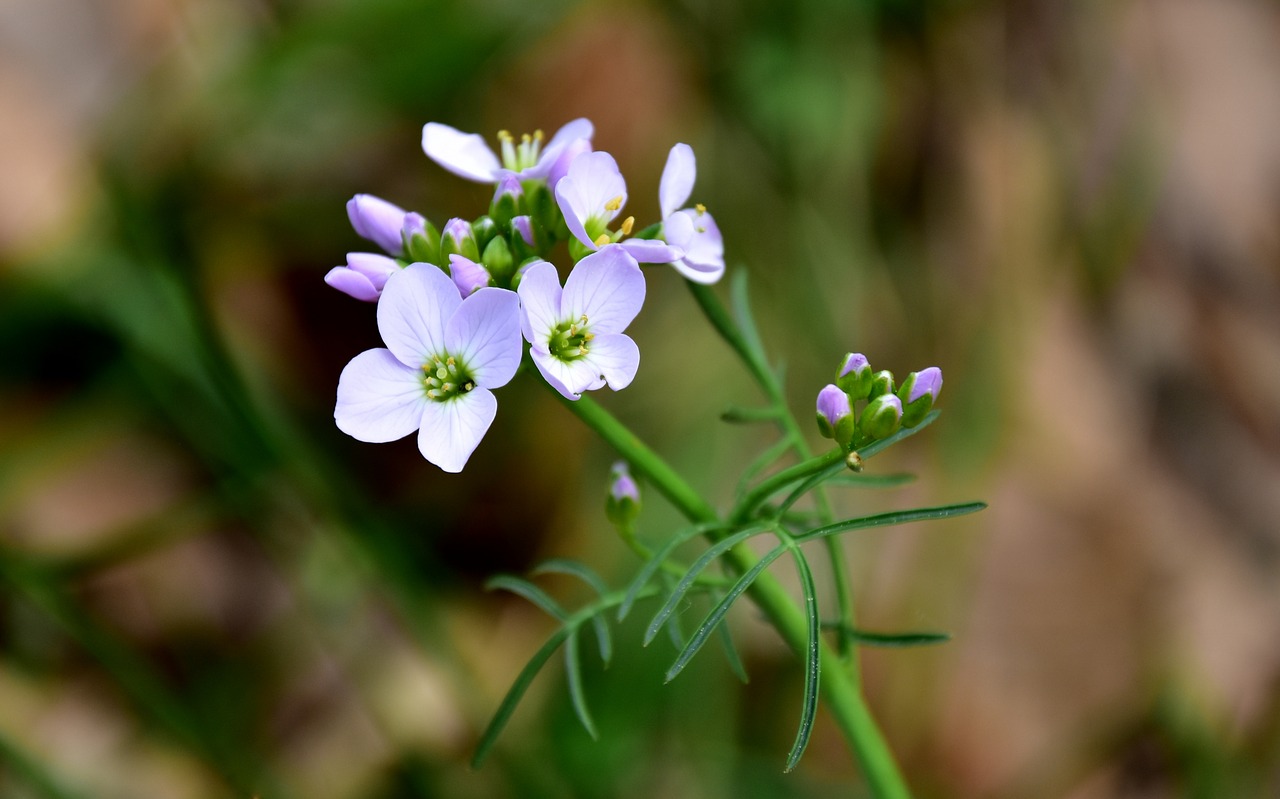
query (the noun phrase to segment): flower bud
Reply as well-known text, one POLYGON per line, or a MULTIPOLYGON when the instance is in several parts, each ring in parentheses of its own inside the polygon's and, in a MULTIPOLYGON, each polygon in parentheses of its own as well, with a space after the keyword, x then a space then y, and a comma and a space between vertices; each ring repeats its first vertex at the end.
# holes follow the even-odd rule
POLYGON ((871 399, 861 413, 857 427, 861 436, 869 441, 887 438, 899 429, 903 411, 900 399, 895 394, 882 394, 871 399))
POLYGON ((440 232, 423 216, 414 212, 405 215, 402 231, 402 235, 405 242, 408 255, 411 261, 441 265, 440 251, 441 237, 440 232))
POLYGON ((490 216, 499 227, 504 227, 516 216, 521 213, 521 204, 524 194, 520 179, 514 172, 503 172, 497 183, 495 193, 490 208, 490 216))
POLYGON ((640 494, 637 484, 631 476, 626 462, 618 461, 613 466, 611 472, 612 476, 609 494, 606 500, 606 516, 612 523, 621 528, 629 528, 640 512, 640 494))
POLYGON ((499 235, 493 237, 485 248, 481 259, 484 266, 496 285, 503 286, 508 285, 515 269, 515 261, 504 237, 499 235))
POLYGON ((555 232, 558 238, 568 238, 569 234, 567 226, 551 191, 544 185, 530 185, 525 195, 526 205, 529 214, 536 223, 548 231, 555 232))
POLYGON ((498 228, 491 217, 486 215, 480 217, 471 225, 473 233, 475 237, 478 249, 483 252, 485 248, 493 237, 498 234, 498 228))
POLYGON ((897 394, 903 405, 902 427, 912 427, 918 425, 932 408, 942 387, 942 371, 937 367, 929 367, 925 369, 910 373, 898 389, 897 394))
POLYGON ((441 247, 441 258, 447 260, 450 255, 459 254, 473 261, 478 261, 480 257, 479 248, 471 225, 461 218, 453 218, 446 223, 442 232, 441 247))
POLYGON ((406 212, 399 207, 375 196, 366 194, 358 194, 347 202, 347 211, 351 224, 357 234, 377 244, 388 253, 394 256, 402 256, 404 252, 404 244, 401 233, 406 212))
POLYGON ((393 258, 373 253, 348 253, 346 266, 335 267, 328 272, 324 279, 327 284, 359 300, 372 302, 378 299, 388 278, 401 268, 393 258))
POLYGON ((491 277, 484 267, 458 254, 451 254, 449 258, 449 273, 464 300, 478 289, 491 285, 491 277))
POLYGON ((836 376, 836 385, 846 393, 852 401, 866 399, 871 390, 872 372, 868 359, 860 353, 847 353, 836 376))
POLYGON ((817 421, 820 433, 825 437, 834 439, 843 446, 847 446, 852 439, 855 427, 855 421, 849 396, 836 385, 829 384, 820 391, 817 398, 817 421))
POLYGON ((868 398, 874 398, 881 395, 894 393, 894 380, 892 372, 884 370, 872 374, 868 398))

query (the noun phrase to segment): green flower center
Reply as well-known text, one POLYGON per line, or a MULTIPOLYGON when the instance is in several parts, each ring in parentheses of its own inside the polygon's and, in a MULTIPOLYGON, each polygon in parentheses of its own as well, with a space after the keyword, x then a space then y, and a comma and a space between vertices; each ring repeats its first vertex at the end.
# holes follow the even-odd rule
POLYGON ((588 318, 584 315, 578 320, 571 320, 560 322, 552 332, 549 339, 548 348, 551 355, 559 360, 567 362, 577 360, 587 355, 589 351, 589 344, 594 337, 587 326, 588 318))
POLYGON ((422 382, 427 398, 439 402, 449 401, 469 392, 475 388, 475 382, 467 367, 454 357, 446 353, 433 357, 421 367, 423 374, 422 382))
POLYGON ((542 131, 538 130, 533 134, 522 134, 518 141, 507 130, 498 131, 498 138, 501 144, 503 167, 514 172, 518 172, 536 165, 539 158, 544 136, 542 131))

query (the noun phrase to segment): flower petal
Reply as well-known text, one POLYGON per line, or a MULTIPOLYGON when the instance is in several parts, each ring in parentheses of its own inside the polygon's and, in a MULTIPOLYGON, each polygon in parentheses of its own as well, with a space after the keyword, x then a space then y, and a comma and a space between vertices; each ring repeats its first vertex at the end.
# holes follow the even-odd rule
POLYGON ((465 134, 449 126, 437 123, 429 123, 423 128, 422 147, 427 156, 447 170, 461 177, 479 182, 492 182, 501 165, 497 157, 479 134, 465 134))
POLYGON ((444 342, 449 353, 459 356, 479 386, 493 388, 503 386, 514 377, 522 355, 522 342, 520 326, 520 301, 516 293, 506 289, 496 288, 481 288, 464 301, 446 325, 444 342))
POLYGON ((530 353, 539 371, 551 386, 568 399, 575 400, 580 398, 582 392, 597 389, 605 385, 605 380, 599 373, 596 367, 585 358, 569 361, 562 361, 550 355, 547 351, 537 347, 531 347, 530 353))
POLYGON ((662 216, 664 220, 669 217, 688 200, 696 179, 696 159, 692 149, 688 144, 678 143, 671 150, 660 180, 659 197, 662 216))
POLYGON ((616 217, 627 201, 626 184, 613 157, 604 151, 580 154, 569 167, 568 174, 555 187, 557 201, 570 229, 578 239, 592 249, 596 248, 586 229, 588 222, 603 220, 606 224, 616 217))
POLYGON ((397 261, 389 257, 373 253, 352 252, 347 254, 347 264, 349 268, 365 276, 379 293, 383 289, 388 278, 399 271, 401 267, 397 261))
POLYGON ((634 341, 624 334, 599 334, 590 342, 588 355, 582 359, 591 365, 592 370, 606 381, 610 388, 616 391, 626 388, 633 380, 638 368, 640 355, 638 348, 634 341))
POLYGON ((359 236, 374 242, 391 255, 402 255, 404 248, 401 232, 406 214, 402 208, 375 196, 366 194, 358 194, 348 201, 347 208, 348 216, 353 228, 359 236))
POLYGON ((426 398, 420 370, 405 365, 388 350, 380 348, 366 351, 356 356, 343 370, 339 379, 334 417, 339 429, 358 440, 371 443, 383 443, 400 439, 417 429, 420 423, 424 406, 431 403, 426 398))
POLYGON ((446 472, 459 473, 487 431, 496 415, 497 403, 493 394, 487 388, 477 387, 471 391, 446 402, 427 401, 422 414, 418 442, 420 451, 426 459, 446 472))
POLYGON ((573 269, 566 281, 561 306, 563 319, 577 319, 587 316, 589 329, 596 335, 622 332, 641 310, 645 295, 645 280, 638 265, 624 247, 611 245, 582 259, 573 269))
POLYGON ((517 290, 521 303, 521 326, 525 338, 532 345, 546 350, 551 332, 561 319, 562 292, 557 271, 553 265, 544 261, 540 261, 531 264, 526 268, 517 290))
POLYGON ((411 264, 387 281, 377 308, 378 328, 386 345, 402 363, 417 368, 433 355, 443 351, 445 343, 444 333, 445 325, 462 301, 456 286, 444 272, 432 264, 411 264))
POLYGON ((685 250, 658 239, 637 239, 633 238, 621 241, 621 245, 638 263, 649 263, 664 264, 676 261, 685 256, 685 250))
MULTIPOLYGON (((589 152, 591 148, 590 141, 594 133, 594 128, 591 122, 583 117, 572 121, 561 127, 541 151, 537 164, 523 171, 522 178, 547 178, 564 152, 571 144, 575 144, 579 152, 589 152), (575 142, 585 142, 585 150, 581 144, 575 142)), ((548 179, 548 185, 554 186, 554 182, 548 179)), ((567 170, 568 161, 564 165, 567 170)))
POLYGON ((671 263, 683 276, 695 282, 710 284, 717 282, 725 271, 723 239, 719 229, 710 213, 693 209, 683 209, 664 220, 663 235, 679 240, 685 250, 683 257, 671 263))
POLYGON ((369 302, 378 300, 380 293, 369 278, 345 266, 333 267, 325 276, 324 281, 330 286, 358 300, 369 302))
POLYGON ((577 156, 594 151, 590 139, 580 138, 568 143, 565 147, 561 149, 556 160, 552 163, 546 176, 547 185, 553 189, 567 174, 570 167, 577 156))

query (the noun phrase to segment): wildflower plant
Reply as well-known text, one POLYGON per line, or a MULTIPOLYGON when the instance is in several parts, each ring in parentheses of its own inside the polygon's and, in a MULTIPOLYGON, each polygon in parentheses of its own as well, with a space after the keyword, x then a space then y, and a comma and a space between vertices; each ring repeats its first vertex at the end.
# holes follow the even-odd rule
POLYGON ((877 797, 909 797, 909 789, 862 697, 857 668, 858 646, 908 646, 942 642, 947 636, 934 632, 874 633, 856 627, 840 536, 853 531, 972 513, 986 506, 972 502, 836 519, 827 492, 847 486, 891 487, 911 477, 871 473, 867 460, 935 421, 943 373, 934 366, 912 372, 896 388, 892 372, 874 371, 867 356, 849 352, 816 397, 816 432, 832 443, 815 456, 803 427, 785 402, 781 376, 771 365, 750 313, 745 276, 732 280, 730 311, 712 287, 724 274, 723 236, 703 204, 686 207, 696 179, 695 153, 686 143, 673 146, 659 184, 660 218, 638 232, 631 215, 617 222, 629 197, 614 157, 593 149, 591 122, 579 118, 550 137, 498 135, 500 155, 479 136, 433 122, 423 129, 423 148, 430 158, 462 178, 494 184, 488 211, 472 220, 454 216, 439 229, 423 216, 370 195, 357 195, 347 206, 354 232, 378 245, 385 254, 355 253, 326 276, 327 283, 359 300, 374 301, 384 347, 363 352, 339 376, 335 420, 341 430, 364 442, 389 442, 415 433, 424 458, 447 472, 462 472, 498 411, 496 395, 522 367, 536 371, 567 408, 618 452, 603 510, 622 540, 640 559, 628 584, 613 588, 586 565, 557 558, 534 571, 568 573, 590 586, 596 598, 574 611, 563 607, 533 582, 516 576, 495 576, 489 586, 514 591, 556 619, 557 630, 524 668, 479 740, 473 762, 483 762, 535 675, 557 650, 563 649, 571 702, 586 731, 597 734, 583 691, 580 637, 589 625, 606 663, 614 653, 610 620, 622 621, 644 601, 657 605, 643 638, 646 645, 666 629, 679 650, 665 677, 673 680, 714 635, 736 674, 747 676, 723 619, 739 599, 748 596, 804 663, 805 682, 797 733, 784 769, 795 767, 809 742, 820 697, 825 700, 877 797), (624 332, 644 307, 647 265, 670 264, 675 270, 650 270, 661 279, 683 279, 707 319, 757 383, 765 400, 760 408, 729 407, 721 418, 735 424, 768 423, 778 430, 779 438, 743 470, 732 506, 719 510, 694 490, 675 469, 586 393, 600 388, 625 389, 641 367, 641 345, 624 332), (689 521, 680 530, 641 532, 644 496, 659 494, 689 521), (836 607, 821 607, 806 544, 821 541, 832 564, 836 607), (676 624, 677 612, 692 596, 704 597, 710 610, 687 638, 676 624), (768 571, 784 555, 795 563, 802 595, 798 604, 768 571), (677 556, 696 541, 704 548, 688 563, 677 556), (756 538, 775 540, 762 556, 747 544, 756 538))

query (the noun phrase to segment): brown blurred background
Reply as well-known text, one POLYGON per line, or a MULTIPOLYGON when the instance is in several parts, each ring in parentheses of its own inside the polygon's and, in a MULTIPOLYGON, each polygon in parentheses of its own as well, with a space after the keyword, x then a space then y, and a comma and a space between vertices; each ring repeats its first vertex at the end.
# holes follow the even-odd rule
MULTIPOLYGON (((800 667, 746 608, 733 617, 752 682, 742 687, 711 653, 663 687, 670 651, 641 650, 635 624, 618 629, 616 662, 586 675, 602 740, 576 727, 556 661, 540 678, 483 770, 465 766, 480 729, 552 625, 521 601, 483 592, 483 579, 555 556, 578 557, 621 585, 637 567, 602 517, 609 452, 527 375, 502 391, 498 421, 460 478, 424 463, 412 443, 358 445, 331 426, 333 391, 343 363, 378 342, 372 310, 324 286, 324 271, 364 245, 348 227, 343 202, 369 191, 436 220, 482 214, 490 195, 428 163, 418 145, 423 122, 479 131, 548 129, 585 114, 630 181, 629 209, 643 225, 657 216, 657 180, 670 145, 688 141, 700 157, 696 195, 720 221, 731 271, 747 271, 762 329, 802 419, 843 352, 855 350, 899 374, 934 363, 947 375, 940 422, 875 463, 921 475, 906 489, 838 496, 846 513, 982 498, 992 507, 981 515, 849 539, 861 620, 869 629, 943 629, 955 637, 942 647, 864 652, 868 697, 917 794, 935 797, 1256 797, 1280 795, 1280 203, 1280 6, 1260 0, 733 2, 718 0, 579 2, 356 0, 6 0, 0 13, 0 795, 17 797, 822 796, 857 790, 856 768, 826 716, 798 772, 779 773, 799 709, 800 667)), ((731 497, 738 467, 770 442, 768 431, 721 425, 719 411, 759 397, 672 272, 650 272, 648 304, 632 330, 645 358, 632 389, 600 399, 721 504, 731 497)), ((659 541, 678 521, 656 496, 642 516, 641 533, 659 541)), ((546 585, 569 604, 584 597, 570 580, 546 585)))

